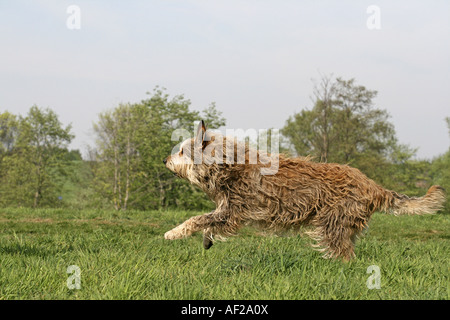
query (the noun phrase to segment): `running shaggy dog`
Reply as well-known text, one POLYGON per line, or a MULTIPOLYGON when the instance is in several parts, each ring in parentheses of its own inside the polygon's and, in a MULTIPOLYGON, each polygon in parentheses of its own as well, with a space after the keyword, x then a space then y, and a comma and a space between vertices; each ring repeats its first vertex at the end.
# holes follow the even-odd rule
POLYGON ((313 230, 306 233, 313 238, 326 258, 341 258, 347 261, 354 257, 354 245, 359 234, 367 227, 371 215, 378 210, 396 215, 411 214, 433 214, 442 208, 445 199, 444 188, 433 185, 423 197, 409 197, 383 188, 356 169, 345 165, 330 163, 316 163, 305 157, 288 158, 281 155, 269 156, 272 166, 275 161, 278 169, 269 174, 262 174, 263 170, 269 167, 268 162, 261 153, 250 148, 245 143, 206 130, 205 123, 201 121, 198 128, 196 137, 183 142, 178 153, 172 154, 163 161, 168 169, 178 176, 201 188, 216 205, 216 209, 209 213, 193 217, 171 230, 165 233, 165 238, 170 240, 182 238, 203 230, 203 244, 205 249, 209 249, 215 240, 235 235, 243 224, 253 224, 266 230, 280 230, 297 229, 301 226, 310 226, 313 230), (256 161, 251 161, 253 152, 257 154, 256 161))

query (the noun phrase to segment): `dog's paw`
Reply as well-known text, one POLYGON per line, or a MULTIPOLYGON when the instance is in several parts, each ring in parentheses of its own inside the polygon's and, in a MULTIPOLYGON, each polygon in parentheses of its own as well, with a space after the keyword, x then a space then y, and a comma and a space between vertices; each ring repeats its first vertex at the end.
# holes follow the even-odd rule
POLYGON ((185 228, 180 228, 180 226, 177 227, 169 231, 164 234, 164 238, 168 240, 173 240, 180 239, 186 237, 186 233, 184 229, 185 228))
POLYGON ((169 231, 164 234, 164 238, 167 240, 171 240, 180 239, 181 237, 180 235, 172 230, 169 231))
POLYGON ((213 244, 213 242, 209 237, 205 236, 204 235, 203 242, 203 246, 205 250, 208 250, 213 244))

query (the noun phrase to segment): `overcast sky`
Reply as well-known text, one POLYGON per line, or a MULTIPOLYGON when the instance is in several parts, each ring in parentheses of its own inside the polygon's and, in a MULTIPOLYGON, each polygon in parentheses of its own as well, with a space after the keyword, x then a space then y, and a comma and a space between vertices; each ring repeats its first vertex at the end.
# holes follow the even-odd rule
POLYGON ((24 115, 33 104, 55 110, 64 124, 72 123, 75 139, 71 146, 84 152, 85 146, 93 144, 92 124, 100 113, 123 102, 139 102, 157 85, 165 87, 170 95, 184 94, 192 103, 193 109, 202 110, 214 101, 227 120, 227 129, 258 129, 283 127, 287 118, 302 109, 311 107, 312 79, 320 77, 320 73, 355 79, 357 83, 379 92, 374 105, 389 112, 400 142, 419 148, 417 157, 430 159, 449 149, 449 135, 444 119, 450 115, 450 1, 249 1, 243 0, 161 1, 42 1, 0 0, 0 110, 24 115), (375 12, 366 12, 370 4, 380 8, 380 29, 369 30, 366 23, 375 12), (80 29, 68 29, 67 24, 73 16, 66 10, 71 4, 80 8, 80 29))

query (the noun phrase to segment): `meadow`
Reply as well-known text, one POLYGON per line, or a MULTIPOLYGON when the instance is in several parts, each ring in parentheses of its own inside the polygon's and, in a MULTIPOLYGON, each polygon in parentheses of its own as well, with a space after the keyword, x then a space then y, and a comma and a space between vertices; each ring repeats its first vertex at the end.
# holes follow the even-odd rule
POLYGON ((393 216, 375 213, 365 236, 357 243, 355 259, 347 263, 336 260, 326 260, 310 246, 311 242, 307 236, 295 235, 262 235, 260 231, 247 228, 238 236, 216 244, 206 252, 203 248, 201 234, 183 240, 169 241, 162 238, 165 232, 198 212, 172 211, 125 211, 58 209, 0 209, 0 300, 21 299, 157 299, 172 300, 199 299, 238 300, 359 299, 405 299, 448 300, 449 296, 450 215, 441 213, 433 216, 393 216), (368 288, 367 281, 372 275, 367 269, 376 265, 379 269, 380 288, 368 288), (76 266, 81 272, 79 278, 80 289, 69 289, 72 273, 67 273, 69 266, 76 266))

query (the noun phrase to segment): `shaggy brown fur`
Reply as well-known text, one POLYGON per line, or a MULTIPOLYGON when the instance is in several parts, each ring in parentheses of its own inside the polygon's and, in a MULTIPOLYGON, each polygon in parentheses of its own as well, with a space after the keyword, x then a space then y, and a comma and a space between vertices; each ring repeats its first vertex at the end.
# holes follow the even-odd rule
POLYGON ((242 147, 242 143, 233 139, 210 133, 201 121, 196 138, 187 140, 181 145, 180 152, 172 155, 164 160, 166 167, 180 177, 186 179, 203 190, 216 205, 216 209, 209 213, 193 217, 165 234, 166 239, 177 239, 188 236, 195 232, 204 231, 204 248, 210 248, 213 240, 235 235, 243 224, 252 223, 269 230, 285 230, 302 226, 311 226, 313 231, 307 233, 317 242, 326 257, 339 257, 348 260, 354 257, 354 246, 357 236, 367 227, 371 215, 377 210, 395 214, 433 214, 441 208, 445 199, 444 190, 439 186, 432 186, 424 197, 411 198, 383 188, 356 169, 345 165, 330 163, 316 163, 307 158, 289 158, 279 155, 278 160, 278 171, 272 175, 261 175, 261 169, 269 165, 261 163, 261 154, 255 164, 250 161, 252 149, 244 146, 245 152, 239 159, 238 148, 242 147), (200 157, 201 163, 194 161, 196 156, 200 157))

